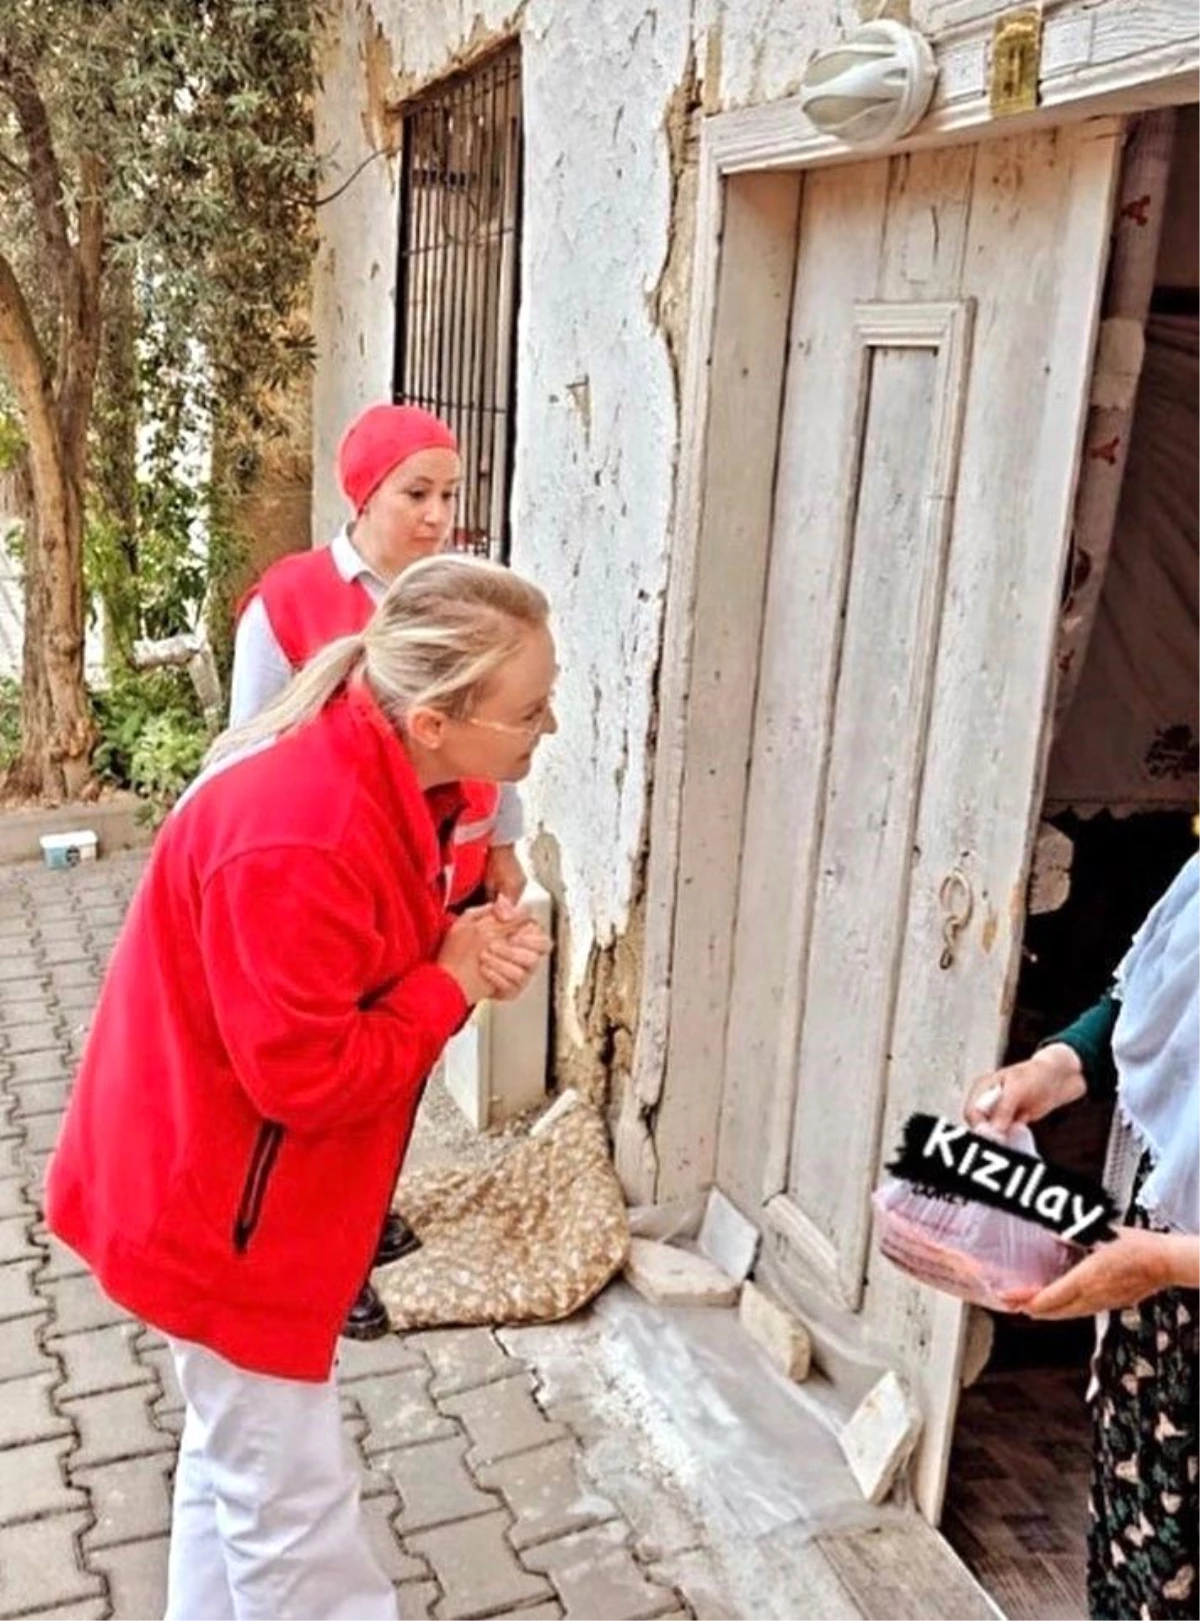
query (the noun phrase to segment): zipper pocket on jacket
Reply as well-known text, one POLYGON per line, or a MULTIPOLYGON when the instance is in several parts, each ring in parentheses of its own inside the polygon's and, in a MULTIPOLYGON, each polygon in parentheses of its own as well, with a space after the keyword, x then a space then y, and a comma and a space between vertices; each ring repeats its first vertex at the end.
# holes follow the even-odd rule
POLYGON ((244 1253, 259 1223, 266 1191, 284 1136, 284 1126, 266 1120, 259 1129, 252 1153, 233 1227, 233 1244, 237 1253, 244 1253))

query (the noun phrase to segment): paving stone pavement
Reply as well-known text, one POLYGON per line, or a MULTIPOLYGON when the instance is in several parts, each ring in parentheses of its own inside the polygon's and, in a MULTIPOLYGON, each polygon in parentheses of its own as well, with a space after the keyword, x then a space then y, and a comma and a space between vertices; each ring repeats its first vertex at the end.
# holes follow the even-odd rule
MULTIPOLYGON (((128 1621, 162 1614, 171 1484, 182 1409, 162 1339, 105 1300, 79 1261, 50 1239, 39 1214, 42 1178, 102 970, 139 875, 142 858, 132 853, 60 873, 25 865, 0 870, 0 1617, 102 1617, 128 1621)), ((698 1600, 659 1562, 663 1550, 586 1476, 584 1426, 547 1414, 532 1366, 488 1330, 473 1329, 417 1334, 343 1348, 339 1368, 346 1427, 361 1464, 365 1508, 381 1560, 396 1585, 402 1614, 411 1617, 566 1617, 589 1621, 731 1613, 698 1600)))

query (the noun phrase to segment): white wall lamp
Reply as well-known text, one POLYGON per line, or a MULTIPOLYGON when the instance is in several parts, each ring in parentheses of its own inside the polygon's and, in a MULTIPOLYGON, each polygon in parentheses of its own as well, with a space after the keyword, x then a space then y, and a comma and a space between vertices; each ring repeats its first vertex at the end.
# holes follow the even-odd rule
POLYGON ((913 129, 926 112, 932 96, 938 69, 930 44, 919 32, 895 20, 881 19, 863 25, 834 46, 813 56, 801 82, 800 98, 803 111, 816 129, 853 147, 880 147, 897 141, 913 129))

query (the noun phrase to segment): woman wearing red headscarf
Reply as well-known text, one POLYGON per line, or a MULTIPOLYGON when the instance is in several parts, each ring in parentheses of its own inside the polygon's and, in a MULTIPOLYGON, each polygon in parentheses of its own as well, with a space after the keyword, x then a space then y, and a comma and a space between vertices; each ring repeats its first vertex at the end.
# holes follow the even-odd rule
MULTIPOLYGON (((408 566, 443 549, 452 531, 462 471, 456 436, 441 418, 414 406, 383 404, 367 407, 347 428, 336 455, 339 483, 355 514, 329 545, 286 556, 268 568, 240 605, 231 684, 230 726, 242 726, 279 695, 298 669, 335 638, 361 632, 387 588, 408 566)), ((454 832, 450 905, 457 907, 482 887, 490 898, 519 899, 526 877, 513 847, 523 830, 522 805, 514 787, 482 783, 464 784, 466 803, 454 832)), ((386 1308, 368 1280, 347 1317, 346 1334, 369 1339, 388 1331, 386 1308)), ((385 1224, 376 1258, 378 1266, 400 1258, 418 1243, 406 1224, 393 1211, 385 1224)))

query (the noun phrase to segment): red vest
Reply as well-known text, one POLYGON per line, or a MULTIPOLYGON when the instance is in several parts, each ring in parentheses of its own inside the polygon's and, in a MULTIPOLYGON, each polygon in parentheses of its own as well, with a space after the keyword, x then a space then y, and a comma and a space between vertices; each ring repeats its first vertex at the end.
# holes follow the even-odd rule
MULTIPOLYGON (((338 637, 359 633, 370 618, 376 604, 358 579, 347 583, 338 572, 329 547, 324 546, 288 555, 271 565, 238 606, 239 615, 256 595, 261 598, 277 642, 294 670, 300 668, 319 650, 338 637)), ((453 838, 453 864, 448 886, 448 905, 459 905, 481 886, 495 825, 499 791, 494 783, 478 781, 461 783, 465 803, 453 838)))

